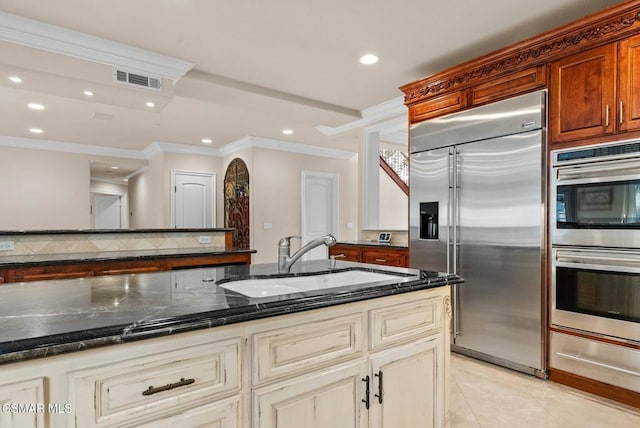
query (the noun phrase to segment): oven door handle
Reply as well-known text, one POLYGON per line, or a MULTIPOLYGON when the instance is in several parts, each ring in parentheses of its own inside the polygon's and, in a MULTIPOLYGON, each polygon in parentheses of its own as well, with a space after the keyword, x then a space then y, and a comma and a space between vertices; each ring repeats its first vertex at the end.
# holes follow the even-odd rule
POLYGON ((593 165, 569 166, 561 167, 557 167, 556 175, 558 184, 574 184, 610 181, 619 181, 640 178, 640 174, 638 174, 638 169, 639 159, 629 159, 625 160, 604 162, 593 165))
POLYGON ((607 369, 612 370, 629 375, 640 377, 640 373, 635 371, 626 369, 619 367, 614 366, 609 364, 585 358, 579 355, 573 355, 561 352, 556 352, 556 356, 557 355, 563 358, 581 362, 584 363, 607 369))
POLYGON ((576 250, 562 249, 554 249, 553 253, 552 264, 553 268, 560 267, 597 271, 608 271, 634 273, 640 273, 640 252, 633 252, 633 253, 614 251, 607 252, 599 251, 576 250))

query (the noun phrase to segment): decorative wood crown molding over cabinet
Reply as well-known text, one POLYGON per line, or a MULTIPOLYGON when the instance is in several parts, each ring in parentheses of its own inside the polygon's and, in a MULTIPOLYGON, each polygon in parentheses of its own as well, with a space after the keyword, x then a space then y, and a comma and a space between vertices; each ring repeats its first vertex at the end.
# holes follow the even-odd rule
MULTIPOLYGON (((556 29, 456 66, 401 87, 405 95, 405 103, 409 108, 409 123, 416 123, 426 119, 548 87, 550 91, 550 116, 551 142, 566 141, 574 137, 558 137, 562 132, 553 132, 554 127, 561 128, 566 125, 556 122, 562 119, 562 113, 554 110, 553 98, 561 95, 563 89, 553 71, 556 62, 565 60, 573 55, 588 55, 588 51, 608 46, 620 50, 626 46, 623 40, 640 33, 640 0, 633 0, 604 10, 556 29)), ((612 102, 609 106, 610 124, 620 116, 619 103, 612 102)), ((625 78, 625 71, 620 69, 618 77, 602 78, 611 80, 610 85, 616 85, 617 79, 625 78)), ((606 104, 603 104, 603 112, 594 114, 603 118, 603 126, 606 122, 606 104)), ((634 127, 629 125, 617 125, 617 131, 628 131, 634 127)), ((626 116, 633 115, 633 105, 621 113, 626 116)), ((628 60, 628 53, 620 52, 620 62, 628 60)), ((581 138, 585 133, 577 133, 581 138)))
MULTIPOLYGON (((548 89, 548 149, 554 149, 640 138, 640 18, 640 0, 630 0, 545 33, 408 84, 401 86, 409 112, 409 124, 540 89, 548 89)), ((552 380, 640 408, 640 391, 635 388, 626 389, 601 382, 582 367, 572 366, 573 373, 549 357, 549 375, 552 380)), ((566 335, 572 340, 582 336, 594 346, 614 345, 618 352, 636 352, 639 345, 619 342, 609 343, 605 338, 554 327, 547 330, 566 335)))

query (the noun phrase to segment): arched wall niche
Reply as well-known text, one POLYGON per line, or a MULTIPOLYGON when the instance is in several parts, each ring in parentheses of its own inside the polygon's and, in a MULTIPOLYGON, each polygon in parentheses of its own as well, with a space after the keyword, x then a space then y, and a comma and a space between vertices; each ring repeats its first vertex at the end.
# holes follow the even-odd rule
POLYGON ((239 158, 234 158, 227 168, 224 179, 224 227, 236 229, 233 236, 233 246, 237 249, 249 249, 250 224, 249 219, 249 171, 244 161, 239 158))

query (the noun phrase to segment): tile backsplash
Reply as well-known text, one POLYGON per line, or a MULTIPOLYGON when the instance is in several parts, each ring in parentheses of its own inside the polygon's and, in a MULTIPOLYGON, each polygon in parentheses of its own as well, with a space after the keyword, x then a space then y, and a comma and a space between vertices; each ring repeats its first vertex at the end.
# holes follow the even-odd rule
POLYGON ((210 247, 225 248, 225 232, 170 232, 116 233, 77 234, 48 234, 20 235, 3 235, 0 240, 14 242, 14 250, 0 251, 0 258, 4 256, 54 254, 69 253, 85 253, 115 251, 196 248, 210 247), (210 243, 201 244, 199 237, 210 237, 210 243))

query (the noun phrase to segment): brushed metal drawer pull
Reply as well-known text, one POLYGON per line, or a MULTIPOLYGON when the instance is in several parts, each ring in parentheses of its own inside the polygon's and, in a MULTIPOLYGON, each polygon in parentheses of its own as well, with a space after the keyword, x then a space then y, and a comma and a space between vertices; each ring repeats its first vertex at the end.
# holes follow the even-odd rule
POLYGON ((557 355, 564 358, 581 362, 612 370, 631 375, 635 376, 640 377, 640 373, 630 370, 614 366, 604 363, 584 358, 577 355, 572 355, 560 352, 556 352, 557 355))
POLYGON ((375 261, 378 262, 387 262, 387 261, 386 259, 382 259, 376 258, 375 261))
POLYGON ((191 378, 189 379, 181 378, 179 382, 172 383, 159 387, 149 386, 149 388, 141 393, 144 396, 148 396, 157 393, 170 390, 176 388, 193 384, 196 380, 191 378))

